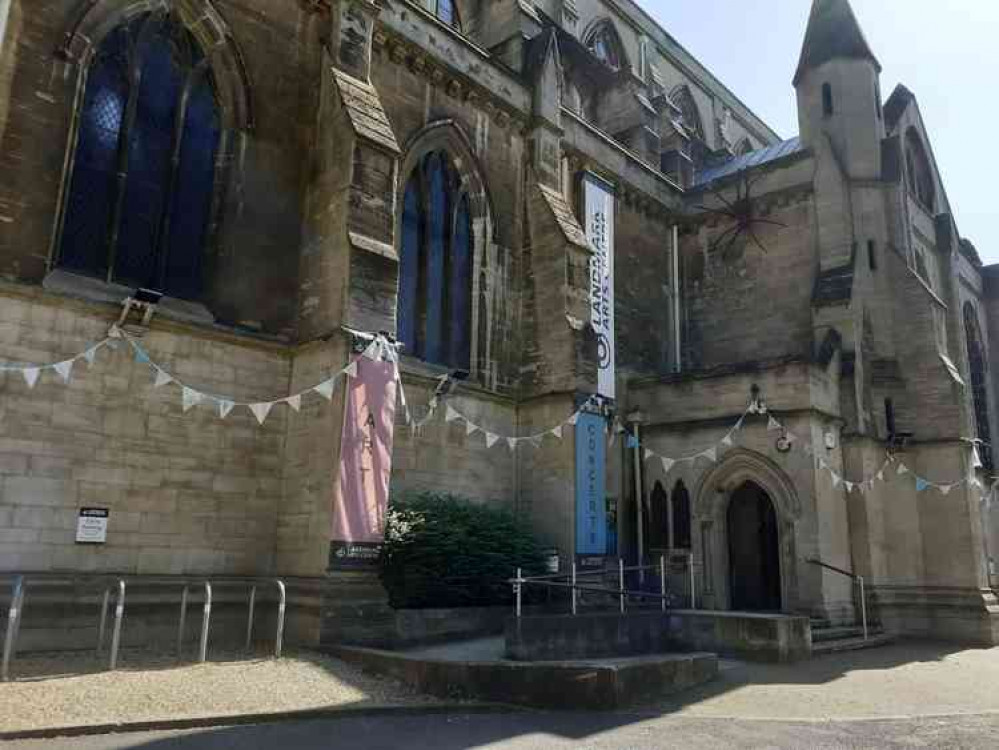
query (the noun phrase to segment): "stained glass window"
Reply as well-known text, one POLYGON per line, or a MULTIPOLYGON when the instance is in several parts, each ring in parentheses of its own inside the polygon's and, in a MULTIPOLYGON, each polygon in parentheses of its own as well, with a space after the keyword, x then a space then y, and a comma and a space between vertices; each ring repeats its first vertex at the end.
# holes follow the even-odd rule
POLYGON ((190 299, 201 295, 204 251, 209 227, 221 124, 210 71, 190 33, 172 15, 148 14, 110 33, 102 43, 88 72, 62 232, 60 265, 127 285, 153 288, 170 295, 190 299))
POLYGON ((455 28, 460 28, 457 10, 453 0, 437 0, 437 17, 445 23, 455 28))
POLYGON ((979 455, 986 470, 991 474, 993 467, 993 455, 991 443, 991 432, 988 407, 988 384, 980 328, 975 310, 969 302, 964 305, 964 318, 976 429, 977 437, 981 442, 978 446, 979 455))
POLYGON ((472 228, 469 198, 461 189, 460 182, 447 153, 435 151, 423 159, 408 179, 403 200, 397 317, 398 338, 405 346, 404 351, 425 361, 457 369, 469 369, 471 345, 472 228))
POLYGON ((617 69, 621 67, 620 41, 614 28, 608 20, 599 24, 590 35, 587 46, 597 59, 612 68, 617 69))
POLYGON ((673 547, 677 549, 691 549, 691 509, 689 493, 682 480, 678 480, 674 488, 672 496, 673 530, 674 530, 673 547))

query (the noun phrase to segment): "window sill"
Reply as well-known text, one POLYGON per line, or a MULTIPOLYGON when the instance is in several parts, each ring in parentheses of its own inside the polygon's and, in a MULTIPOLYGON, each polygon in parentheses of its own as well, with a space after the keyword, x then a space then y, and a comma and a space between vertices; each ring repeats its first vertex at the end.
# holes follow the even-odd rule
MULTIPOLYGON (((46 276, 42 283, 43 289, 52 293, 92 302, 119 305, 134 292, 134 288, 71 272, 64 269, 55 269, 46 276)), ((157 316, 180 322, 204 325, 214 325, 215 318, 204 304, 169 297, 163 297, 157 307, 157 316)))

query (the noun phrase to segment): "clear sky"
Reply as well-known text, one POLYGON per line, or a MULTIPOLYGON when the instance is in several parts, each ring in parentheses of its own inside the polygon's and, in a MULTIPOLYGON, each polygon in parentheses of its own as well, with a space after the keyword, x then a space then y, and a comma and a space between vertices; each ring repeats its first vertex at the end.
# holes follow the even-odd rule
MULTIPOLYGON (((850 0, 873 51, 883 66, 882 89, 885 100, 899 83, 904 83, 916 96, 929 133, 930 142, 961 234, 972 241, 986 264, 999 262, 999 192, 995 187, 999 171, 999 0, 850 0)), ((796 106, 792 81, 812 0, 637 0, 662 26, 785 139, 797 133, 796 106)))

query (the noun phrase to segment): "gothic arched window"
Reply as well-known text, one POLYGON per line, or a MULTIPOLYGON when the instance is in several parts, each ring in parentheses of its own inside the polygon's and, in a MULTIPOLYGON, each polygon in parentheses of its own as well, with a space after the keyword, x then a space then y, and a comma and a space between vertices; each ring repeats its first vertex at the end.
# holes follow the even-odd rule
POLYGON ((691 515, 690 496, 682 480, 678 480, 674 487, 672 498, 673 547, 677 549, 691 549, 691 515))
POLYGON ((404 344, 404 352, 431 363, 468 370, 471 346, 472 230, 469 196, 465 191, 448 155, 442 151, 435 151, 424 157, 410 175, 406 184, 403 201, 397 318, 398 339, 404 344))
POLYGON ((969 302, 964 305, 964 318, 976 429, 977 437, 981 442, 978 446, 979 454, 987 471, 991 474, 993 467, 993 458, 991 442, 987 392, 987 378, 985 366, 985 354, 977 315, 974 308, 969 302))
POLYGON ((685 84, 680 84, 670 94, 670 99, 682 113, 682 121, 689 134, 697 138, 701 141, 705 141, 705 133, 697 104, 689 87, 685 84))
POLYGON ((612 23, 608 20, 603 20, 596 25, 587 37, 586 45, 596 58, 609 67, 617 70, 623 67, 624 56, 620 39, 612 23))
POLYGON ((460 29, 460 23, 458 11, 454 0, 437 0, 436 5, 436 15, 441 21, 456 29, 460 29))
POLYGON ((210 67, 195 39, 173 14, 146 14, 110 32, 98 47, 88 70, 65 209, 59 252, 59 266, 129 286, 152 288, 173 296, 194 300, 202 293, 204 260, 213 203, 216 155, 221 134, 221 120, 210 67))
POLYGON ((906 164, 909 189, 924 206, 932 212, 935 208, 935 188, 934 179, 927 154, 922 141, 915 129, 911 127, 906 132, 905 140, 906 164))
POLYGON ((661 481, 656 481, 650 499, 649 540, 648 544, 650 549, 661 550, 669 548, 669 520, 668 497, 661 481))

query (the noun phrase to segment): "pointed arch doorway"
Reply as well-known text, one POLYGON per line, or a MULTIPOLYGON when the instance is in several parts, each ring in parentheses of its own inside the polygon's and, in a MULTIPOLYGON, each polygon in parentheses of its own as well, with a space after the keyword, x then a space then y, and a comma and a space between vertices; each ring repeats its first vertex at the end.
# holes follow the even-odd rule
POLYGON ((780 611, 782 607, 779 533, 777 515, 773 502, 765 490, 752 481, 746 481, 732 493, 727 511, 727 529, 729 560, 729 585, 731 609, 739 611, 780 611))

